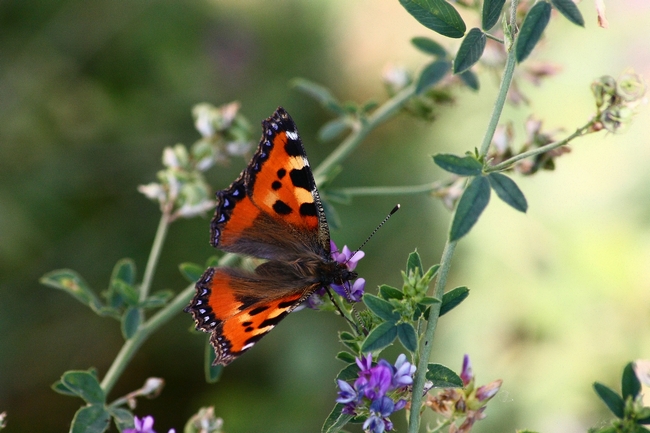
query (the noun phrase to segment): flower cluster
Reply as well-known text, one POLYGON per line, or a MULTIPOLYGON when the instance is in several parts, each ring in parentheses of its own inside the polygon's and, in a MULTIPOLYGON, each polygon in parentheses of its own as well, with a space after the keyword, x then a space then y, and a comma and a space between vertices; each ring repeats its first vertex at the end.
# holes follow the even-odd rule
MULTIPOLYGON (((362 251, 353 252, 345 245, 342 250, 339 250, 334 242, 330 240, 331 256, 333 260, 341 264, 345 264, 349 271, 353 271, 356 267, 358 263, 366 254, 362 251)), ((365 279, 359 278, 351 284, 346 282, 344 285, 332 284, 329 286, 339 295, 350 302, 360 302, 363 296, 365 285, 365 279)), ((307 306, 311 308, 316 309, 323 304, 323 297, 326 292, 327 287, 322 287, 311 295, 307 301, 307 306)))
POLYGON ((475 388, 475 379, 468 355, 464 355, 463 365, 460 377, 464 385, 464 389, 454 388, 447 388, 443 390, 435 396, 427 395, 427 399, 425 405, 446 418, 449 425, 449 433, 468 433, 476 421, 486 418, 485 412, 487 402, 500 390, 502 380, 496 380, 486 385, 475 388), (459 426, 455 421, 461 421, 459 426))
POLYGON ((350 415, 367 417, 363 425, 364 431, 376 433, 392 430, 393 425, 388 417, 394 412, 404 408, 407 403, 406 397, 408 392, 408 386, 412 384, 416 367, 407 361, 404 354, 399 355, 394 366, 382 359, 373 366, 371 354, 365 357, 357 358, 356 362, 360 369, 358 377, 352 386, 343 380, 338 380, 339 389, 337 402, 345 405, 343 412, 350 415))
MULTIPOLYGON (((154 418, 151 416, 147 416, 141 419, 136 416, 134 418, 134 428, 128 428, 123 430, 123 433, 157 433, 153 430, 154 418)), ((175 433, 175 429, 170 429, 168 433, 175 433)))

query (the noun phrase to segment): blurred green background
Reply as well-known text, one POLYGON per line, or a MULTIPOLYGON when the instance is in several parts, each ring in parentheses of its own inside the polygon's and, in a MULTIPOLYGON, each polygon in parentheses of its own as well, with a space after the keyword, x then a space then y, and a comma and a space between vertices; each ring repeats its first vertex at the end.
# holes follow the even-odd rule
MULTIPOLYGON (((158 222, 159 209, 136 191, 136 186, 154 181, 164 146, 196 141, 190 107, 204 101, 217 105, 237 99, 255 128, 281 104, 297 123, 314 167, 336 146, 317 142, 316 131, 330 116, 309 98, 289 88, 289 79, 300 76, 328 85, 342 100, 382 99, 381 70, 389 63, 417 70, 427 59, 408 44, 411 37, 433 35, 409 16, 396 1, 142 1, 7 1, 0 2, 0 333, 0 412, 8 411, 8 431, 64 432, 81 401, 56 394, 48 387, 66 370, 96 367, 103 376, 123 342, 117 321, 99 318, 66 294, 41 286, 37 279, 48 271, 64 267, 78 270, 98 293, 106 288, 113 264, 122 257, 133 257, 142 272, 158 222)), ((457 249, 450 285, 468 285, 472 291, 467 301, 440 323, 433 359, 459 370, 463 354, 469 352, 480 384, 501 377, 505 384, 474 431, 509 431, 525 427, 546 432, 581 432, 610 418, 590 387, 595 379, 616 388, 624 363, 650 354, 650 114, 643 106, 628 133, 615 136, 603 133, 577 141, 571 153, 559 159, 556 172, 516 179, 529 200, 528 215, 517 214, 494 198, 479 224, 457 249)), ((191 317, 182 313, 143 346, 112 394, 113 399, 140 386, 148 376, 164 377, 167 386, 158 399, 138 402, 137 415, 154 414, 158 431, 181 426, 201 406, 214 405, 228 432, 317 432, 336 399, 333 378, 342 365, 332 357, 339 349, 336 332, 345 324, 334 316, 305 310, 290 317, 244 357, 228 367, 218 385, 206 385, 203 379, 203 338, 190 333, 191 317)), ((588 25, 583 30, 556 16, 534 61, 550 61, 562 67, 562 73, 539 86, 521 85, 532 105, 505 109, 504 118, 516 122, 518 143, 525 138, 520 124, 532 113, 545 120, 545 128, 571 131, 592 115, 591 80, 606 73, 617 77, 627 66, 650 78, 650 4, 645 0, 609 2, 609 30, 597 28, 593 2, 579 5, 588 25)), ((437 152, 463 152, 479 145, 496 92, 497 77, 482 73, 480 93, 459 89, 455 105, 439 109, 437 122, 429 124, 402 115, 374 132, 345 164, 335 186, 410 185, 443 178, 429 156, 437 152)), ((426 265, 438 262, 448 224, 448 211, 428 196, 356 198, 351 206, 337 206, 344 226, 332 235, 338 244, 359 245, 396 201, 403 208, 369 244, 358 270, 371 288, 383 283, 398 285, 407 253, 417 247, 426 265)), ((208 244, 208 219, 197 218, 172 225, 153 288, 180 291, 186 284, 176 268, 183 261, 202 263, 214 252, 208 244)), ((236 158, 228 167, 210 171, 210 180, 215 190, 228 186, 247 162, 236 158)), ((437 39, 452 49, 459 41, 437 39)))

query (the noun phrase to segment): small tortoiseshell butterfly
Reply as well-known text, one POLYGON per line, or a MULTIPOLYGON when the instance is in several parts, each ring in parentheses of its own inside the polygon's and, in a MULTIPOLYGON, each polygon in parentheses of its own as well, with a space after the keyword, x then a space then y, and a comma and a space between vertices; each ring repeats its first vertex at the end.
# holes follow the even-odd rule
POLYGON ((294 122, 283 108, 278 108, 272 116, 262 122, 263 134, 257 150, 248 166, 228 188, 217 193, 218 203, 211 224, 211 245, 225 251, 268 260, 251 272, 229 267, 208 268, 196 284, 196 293, 186 311, 191 313, 199 330, 211 333, 210 341, 216 352, 215 364, 227 365, 251 347, 316 290, 334 283, 342 285, 358 276, 344 264, 332 259, 329 228, 306 154, 294 122))

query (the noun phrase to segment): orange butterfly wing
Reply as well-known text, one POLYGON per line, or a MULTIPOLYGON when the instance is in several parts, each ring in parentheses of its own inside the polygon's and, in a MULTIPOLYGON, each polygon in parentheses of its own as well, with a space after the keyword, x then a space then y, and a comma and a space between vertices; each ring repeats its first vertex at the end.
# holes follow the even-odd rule
POLYGON ((227 365, 252 346, 312 293, 330 280, 341 279, 342 267, 331 260, 329 230, 320 199, 306 155, 294 123, 283 108, 278 108, 274 114, 263 122, 264 131, 259 146, 249 165, 227 189, 217 193, 218 203, 211 225, 211 244, 225 251, 269 259, 252 273, 230 268, 208 268, 196 285, 197 293, 186 310, 192 314, 198 329, 211 333, 210 339, 216 354, 215 364, 227 365))

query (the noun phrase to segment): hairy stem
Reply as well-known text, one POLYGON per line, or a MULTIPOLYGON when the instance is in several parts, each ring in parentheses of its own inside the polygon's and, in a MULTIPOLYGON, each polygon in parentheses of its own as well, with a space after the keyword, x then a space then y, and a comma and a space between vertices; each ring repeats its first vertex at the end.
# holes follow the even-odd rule
MULTIPOLYGON (((418 433, 420 425, 420 414, 428 364, 431 353, 433 339, 437 326, 441 303, 436 303, 431 306, 425 333, 420 346, 420 354, 417 367, 416 375, 414 379, 408 433, 418 433)), ((512 43, 508 48, 508 53, 505 67, 499 90, 488 126, 486 130, 480 150, 480 156, 486 155, 503 110, 508 91, 510 87, 516 63, 514 45, 512 43)), ((434 297, 441 300, 444 293, 453 255, 457 242, 448 239, 442 255, 439 271, 434 288, 434 297)), ((518 0, 512 0, 509 19, 510 28, 514 30, 516 26, 516 12, 518 0)), ((454 222, 455 211, 451 214, 450 225, 454 222)))
POLYGON ((508 169, 515 163, 526 158, 538 155, 563 146, 567 144, 574 139, 583 136, 592 131, 595 120, 592 119, 586 124, 564 139, 533 149, 514 156, 496 165, 489 167, 484 170, 486 173, 502 171, 508 169))
POLYGON ((161 217, 147 263, 140 288, 140 294, 139 298, 141 302, 147 298, 158 262, 170 223, 171 210, 171 206, 165 206, 162 213, 161 217))

